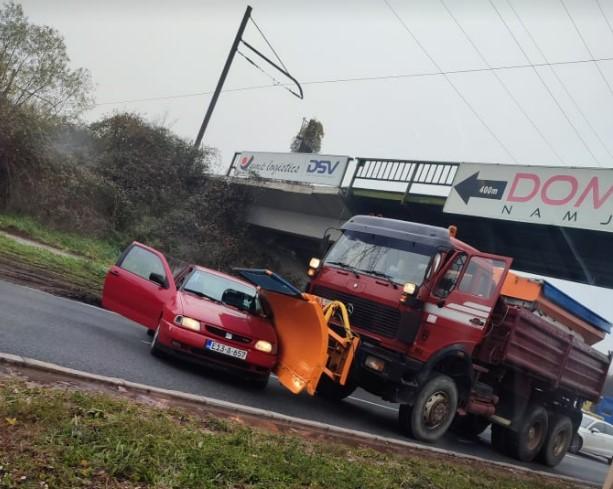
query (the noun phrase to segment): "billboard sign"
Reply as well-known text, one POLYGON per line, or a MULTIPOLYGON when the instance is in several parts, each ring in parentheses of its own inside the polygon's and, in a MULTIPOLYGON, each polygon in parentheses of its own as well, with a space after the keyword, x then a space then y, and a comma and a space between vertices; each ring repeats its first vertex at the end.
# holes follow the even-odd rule
POLYGON ((531 223, 613 232, 613 169, 548 167, 474 164, 461 164, 455 176, 452 189, 445 203, 443 212, 531 223))
POLYGON ((339 187, 345 174, 350 157, 346 156, 326 155, 311 153, 273 153, 244 151, 236 154, 233 162, 234 176, 255 176, 266 179, 335 186, 339 187))

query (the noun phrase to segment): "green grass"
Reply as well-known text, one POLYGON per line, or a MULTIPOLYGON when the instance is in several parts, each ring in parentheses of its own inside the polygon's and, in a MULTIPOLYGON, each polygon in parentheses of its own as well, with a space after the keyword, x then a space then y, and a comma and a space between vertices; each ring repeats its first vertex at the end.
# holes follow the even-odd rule
POLYGON ((247 488, 284 489, 288 488, 381 489, 389 488, 422 489, 557 489, 575 487, 564 483, 555 483, 485 467, 480 464, 422 457, 405 457, 352 446, 321 443, 294 436, 269 433, 210 416, 196 415, 185 410, 157 408, 110 396, 56 388, 42 387, 4 378, 0 383, 0 488, 68 488, 73 487, 110 488, 247 488))
POLYGON ((19 243, 9 238, 0 235, 0 277, 17 280, 18 282, 23 283, 69 297, 77 298, 90 302, 97 302, 100 296, 105 275, 112 261, 76 258, 61 256, 46 250, 19 243))
POLYGON ((98 240, 82 236, 77 234, 58 231, 47 228, 35 220, 29 217, 6 214, 0 214, 0 229, 10 232, 16 232, 21 235, 44 244, 75 254, 80 255, 98 261, 107 262, 114 261, 119 253, 119 245, 115 243, 98 240))
POLYGON ((77 256, 62 256, 52 251, 16 241, 0 234, 0 277, 42 289, 60 295, 93 303, 99 303, 104 279, 107 270, 116 259, 120 252, 119 246, 113 243, 48 229, 29 217, 0 214, 0 229, 58 249, 77 256))

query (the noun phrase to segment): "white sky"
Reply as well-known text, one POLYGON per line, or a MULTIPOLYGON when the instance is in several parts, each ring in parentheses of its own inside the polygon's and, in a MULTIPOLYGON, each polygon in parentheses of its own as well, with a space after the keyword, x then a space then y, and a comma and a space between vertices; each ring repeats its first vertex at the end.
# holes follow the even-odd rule
MULTIPOLYGON (((236 150, 287 151, 303 117, 319 117, 325 128, 322 152, 355 156, 572 166, 613 166, 613 90, 603 81, 594 62, 536 68, 554 96, 554 100, 531 67, 496 71, 506 90, 491 71, 448 75, 453 83, 508 150, 504 150, 442 76, 406 77, 392 79, 318 84, 308 82, 365 77, 438 72, 383 0, 252 0, 253 15, 293 75, 304 84, 305 100, 299 100, 280 87, 222 93, 204 141, 220 150, 224 168, 236 150)), ((63 33, 73 64, 91 70, 98 106, 85 116, 91 121, 116 111, 133 110, 166 125, 183 137, 194 139, 211 95, 122 103, 112 102, 212 92, 247 3, 239 0, 192 0, 160 1, 22 0, 23 8, 33 22, 53 26, 63 33)), ((508 0, 443 0, 483 55, 483 61, 439 0, 388 0, 443 71, 449 71, 529 64, 493 8, 498 8, 532 63, 545 63, 539 47, 549 63, 613 57, 613 35, 607 21, 613 25, 613 0, 508 0), (589 47, 589 53, 564 9, 564 3, 589 47), (537 48, 509 6, 513 6, 537 43, 537 48)), ((613 319, 613 291, 553 281, 603 316, 613 319)), ((247 87, 271 84, 270 79, 237 55, 225 88, 247 87)), ((271 54, 251 23, 243 38, 266 53, 271 54)), ((613 61, 602 61, 597 65, 613 87, 613 61)), ((602 349, 613 348, 613 339, 602 344, 602 349)))

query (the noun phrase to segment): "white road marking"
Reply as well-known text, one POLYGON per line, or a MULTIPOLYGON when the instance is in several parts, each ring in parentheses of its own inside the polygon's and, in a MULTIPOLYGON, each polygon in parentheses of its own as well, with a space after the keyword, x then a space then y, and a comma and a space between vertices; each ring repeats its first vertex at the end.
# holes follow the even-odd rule
POLYGON ((143 340, 139 340, 143 343, 149 346, 151 346, 151 342, 149 341, 143 340))
POLYGON ((397 411, 398 409, 397 408, 393 408, 388 406, 376 403, 364 399, 356 398, 358 397, 349 396, 348 399, 361 402, 379 407, 385 409, 393 411, 397 411))

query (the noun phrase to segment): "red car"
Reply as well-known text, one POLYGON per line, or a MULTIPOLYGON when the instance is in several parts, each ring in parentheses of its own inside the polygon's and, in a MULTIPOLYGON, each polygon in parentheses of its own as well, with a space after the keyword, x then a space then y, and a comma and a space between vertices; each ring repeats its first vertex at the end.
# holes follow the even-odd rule
POLYGON ((109 270, 104 283, 102 306, 149 328, 153 335, 151 354, 158 356, 165 353, 178 354, 214 367, 237 372, 253 381, 258 386, 264 387, 277 360, 277 339, 275 331, 263 311, 256 288, 250 284, 227 274, 194 265, 184 266, 174 275, 163 253, 135 241, 124 251, 115 265, 109 270))

